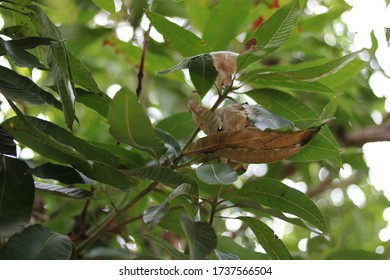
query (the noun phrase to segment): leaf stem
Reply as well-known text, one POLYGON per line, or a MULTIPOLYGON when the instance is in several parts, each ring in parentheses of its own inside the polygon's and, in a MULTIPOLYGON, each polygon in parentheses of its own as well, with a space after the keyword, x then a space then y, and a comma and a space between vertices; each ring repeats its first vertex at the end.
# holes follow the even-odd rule
POLYGON ((90 246, 105 234, 108 229, 109 229, 112 222, 128 212, 132 207, 153 190, 157 186, 158 182, 152 182, 147 188, 142 191, 136 196, 127 204, 123 207, 117 211, 112 212, 105 221, 104 221, 90 234, 88 238, 82 241, 76 245, 74 253, 76 255, 80 253, 83 250, 90 246))
POLYGON ((150 23, 148 29, 144 34, 144 39, 142 53, 141 58, 138 75, 137 74, 138 81, 138 85, 136 91, 138 98, 140 97, 142 90, 142 82, 144 75, 144 66, 146 54, 147 49, 149 41, 149 36, 152 26, 150 23))

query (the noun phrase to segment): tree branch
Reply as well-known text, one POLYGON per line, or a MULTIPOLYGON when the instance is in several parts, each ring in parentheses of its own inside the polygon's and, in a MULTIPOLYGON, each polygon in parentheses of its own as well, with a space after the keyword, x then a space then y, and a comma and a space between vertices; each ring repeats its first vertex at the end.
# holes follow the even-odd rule
POLYGON ((342 140, 345 146, 355 146, 360 147, 369 142, 390 141, 390 122, 386 122, 379 125, 374 125, 366 127, 356 131, 348 132, 342 135, 342 140))
POLYGON ((151 28, 152 26, 153 25, 149 24, 148 30, 145 32, 144 37, 143 47, 141 59, 139 69, 138 76, 137 74, 138 81, 138 85, 136 91, 137 96, 140 97, 140 95, 142 91, 142 82, 144 75, 144 65, 146 54, 147 49, 149 41, 151 28))

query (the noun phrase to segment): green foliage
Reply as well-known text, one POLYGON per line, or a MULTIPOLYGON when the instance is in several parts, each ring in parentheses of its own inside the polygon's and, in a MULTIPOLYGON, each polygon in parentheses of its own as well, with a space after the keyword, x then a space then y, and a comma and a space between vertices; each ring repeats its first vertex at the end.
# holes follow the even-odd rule
POLYGON ((123 1, 120 11, 113 1, 69 1, 69 10, 78 15, 71 19, 52 7, 54 2, 42 7, 36 0, 0 1, 0 16, 4 21, 0 41, 0 89, 2 106, 0 136, 0 259, 69 259, 73 258, 142 259, 296 259, 386 258, 390 257, 390 245, 379 242, 375 233, 386 226, 375 217, 390 205, 386 198, 366 182, 368 171, 360 149, 346 146, 343 139, 352 122, 362 128, 371 124, 369 102, 383 107, 384 101, 366 93, 370 89, 359 71, 365 65, 359 58, 363 51, 351 52, 339 45, 329 46, 323 40, 323 30, 348 9, 340 3, 323 15, 308 15, 300 12, 305 1, 293 0, 277 10, 263 1, 239 0, 213 1, 155 1, 148 7, 146 1, 123 1), (342 185, 357 185, 369 200, 364 214, 348 198, 342 207, 333 206, 330 192, 335 189, 348 196, 342 185), (195 143, 216 149, 215 153, 202 149, 191 154, 185 150, 195 143), (343 178, 339 170, 347 165, 362 176, 343 178), (252 161, 255 156, 262 158, 267 153, 284 155, 277 162, 269 163, 269 159, 252 161), (130 21, 131 38, 123 39, 119 27, 130 21), (101 25, 94 17, 103 12, 108 15, 108 22, 101 25), (305 141, 294 141, 297 132, 311 132, 305 141), (302 251, 298 245, 299 240, 307 240, 307 251, 302 251), (143 18, 150 20, 151 31, 144 30, 143 18), (200 100, 189 99, 192 91, 199 92, 200 100), (279 234, 276 224, 281 222, 287 230, 279 234), (378 245, 383 247, 383 256, 374 253, 378 245), (185 80, 182 71, 188 71, 190 82, 185 80), (236 223, 240 228, 229 228, 230 222, 236 223), (252 171, 257 168, 264 171, 262 175, 252 171), (321 24, 320 30, 313 29, 314 24, 321 24), (161 34, 164 41, 160 41, 155 31, 161 34), (247 166, 251 161, 263 164, 247 166), (191 103, 191 114, 185 106, 191 103))

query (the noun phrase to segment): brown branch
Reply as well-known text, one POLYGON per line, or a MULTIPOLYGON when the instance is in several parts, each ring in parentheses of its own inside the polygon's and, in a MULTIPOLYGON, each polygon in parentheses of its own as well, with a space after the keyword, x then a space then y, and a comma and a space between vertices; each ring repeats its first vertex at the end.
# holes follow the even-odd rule
POLYGON ((150 35, 150 33, 152 25, 150 24, 147 31, 145 32, 144 37, 143 48, 141 58, 138 75, 137 74, 138 81, 138 85, 136 91, 137 96, 140 97, 140 95, 142 91, 142 82, 144 75, 144 65, 146 54, 147 49, 149 41, 150 35))
POLYGON ((339 188, 343 188, 355 183, 359 182, 363 177, 363 176, 357 173, 344 180, 335 182, 331 177, 326 178, 326 179, 317 186, 309 190, 306 194, 310 197, 316 197, 328 190, 339 188))
POLYGON ((342 140, 345 146, 355 146, 360 147, 364 145, 365 143, 383 141, 390 141, 390 122, 386 122, 379 125, 374 125, 366 127, 356 131, 347 132, 342 135, 342 140))

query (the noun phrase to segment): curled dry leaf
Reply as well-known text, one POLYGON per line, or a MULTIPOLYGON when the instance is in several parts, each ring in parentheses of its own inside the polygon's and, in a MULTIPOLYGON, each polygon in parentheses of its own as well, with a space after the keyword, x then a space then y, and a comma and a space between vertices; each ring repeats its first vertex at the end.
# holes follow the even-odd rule
POLYGON ((235 131, 225 131, 215 132, 192 143, 183 152, 184 155, 191 155, 205 153, 217 157, 223 157, 235 161, 245 163, 261 163, 278 161, 292 156, 297 153, 309 142, 319 129, 309 129, 293 132, 263 131, 255 127, 251 126, 249 127, 235 131))
POLYGON ((183 151, 183 155, 207 154, 212 157, 226 158, 229 160, 242 163, 259 163, 272 162, 288 158, 299 152, 317 133, 325 122, 321 122, 318 127, 306 129, 300 129, 294 126, 294 123, 275 114, 258 105, 236 104, 226 106, 219 109, 215 112, 210 111, 201 105, 199 96, 193 92, 189 101, 189 108, 194 119, 207 136, 199 139, 191 144, 183 151))
POLYGON ((229 86, 232 82, 232 77, 235 72, 236 72, 237 66, 237 59, 238 53, 236 53, 228 51, 220 51, 216 52, 211 52, 210 54, 213 60, 214 67, 215 67, 218 73, 218 79, 219 85, 224 86, 229 86))

